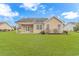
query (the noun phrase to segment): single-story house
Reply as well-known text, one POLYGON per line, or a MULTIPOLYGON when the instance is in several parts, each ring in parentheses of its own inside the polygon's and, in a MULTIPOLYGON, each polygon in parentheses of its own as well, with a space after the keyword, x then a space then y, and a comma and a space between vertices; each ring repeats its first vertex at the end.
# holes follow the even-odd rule
POLYGON ((9 23, 4 22, 0 22, 0 31, 11 31, 15 29, 8 24, 9 23))
POLYGON ((74 31, 74 26, 75 28, 76 24, 75 22, 71 22, 67 23, 64 27, 64 30, 68 31, 71 32, 69 31, 74 31))
POLYGON ((65 23, 56 17, 54 16, 50 18, 23 18, 20 20, 16 22, 17 26, 16 25, 17 29, 16 31, 18 31, 22 33, 41 33, 39 32, 44 31, 48 33, 63 33, 64 24, 65 23))

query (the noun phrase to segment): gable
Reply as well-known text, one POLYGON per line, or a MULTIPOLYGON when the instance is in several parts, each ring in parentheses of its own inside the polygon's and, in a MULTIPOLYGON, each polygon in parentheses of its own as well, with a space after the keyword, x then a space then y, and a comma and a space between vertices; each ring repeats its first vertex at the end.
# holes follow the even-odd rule
POLYGON ((64 22, 63 22, 57 18, 55 17, 51 17, 53 18, 50 18, 47 22, 51 23, 55 25, 57 24, 61 24, 64 25, 64 22))
POLYGON ((60 23, 64 24, 64 22, 58 18, 54 16, 50 18, 50 20, 54 20, 60 23))
POLYGON ((11 29, 13 28, 6 23, 2 23, 1 25, 0 23, 0 29, 11 29))

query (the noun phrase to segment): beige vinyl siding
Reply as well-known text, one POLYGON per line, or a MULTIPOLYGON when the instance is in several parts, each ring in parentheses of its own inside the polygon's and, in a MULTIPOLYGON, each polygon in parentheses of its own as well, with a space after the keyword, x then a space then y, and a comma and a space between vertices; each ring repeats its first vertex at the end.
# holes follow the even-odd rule
POLYGON ((34 24, 34 25, 33 29, 34 28, 33 32, 35 33, 39 33, 44 30, 44 24, 34 24))
POLYGON ((49 21, 50 27, 50 32, 52 32, 53 34, 54 30, 55 29, 59 30, 59 33, 62 33, 63 31, 63 23, 62 23, 56 19, 52 18, 54 19, 52 19, 49 21), (58 29, 58 25, 61 25, 60 29, 58 29))

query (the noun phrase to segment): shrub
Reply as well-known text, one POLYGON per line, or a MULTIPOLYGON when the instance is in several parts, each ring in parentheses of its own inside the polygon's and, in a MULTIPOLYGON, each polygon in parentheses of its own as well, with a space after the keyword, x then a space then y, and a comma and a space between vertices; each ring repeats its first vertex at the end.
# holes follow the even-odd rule
POLYGON ((75 32, 78 32, 79 30, 79 24, 78 22, 74 28, 73 28, 75 32))
POLYGON ((45 31, 42 31, 39 33, 44 34, 45 34, 45 31))
POLYGON ((68 31, 63 31, 64 34, 68 34, 68 31))
POLYGON ((79 27, 74 27, 74 30, 75 32, 79 31, 79 27))

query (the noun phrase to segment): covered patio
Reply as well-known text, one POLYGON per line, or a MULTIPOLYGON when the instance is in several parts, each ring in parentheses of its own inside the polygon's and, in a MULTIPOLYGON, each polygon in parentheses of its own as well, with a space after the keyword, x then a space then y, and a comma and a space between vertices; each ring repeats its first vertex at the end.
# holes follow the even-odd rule
POLYGON ((16 29, 22 32, 23 33, 32 33, 33 31, 33 24, 23 24, 19 25, 20 26, 16 29))

